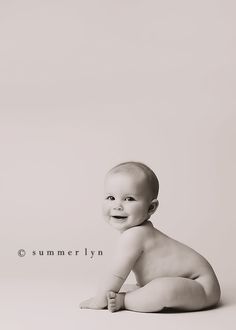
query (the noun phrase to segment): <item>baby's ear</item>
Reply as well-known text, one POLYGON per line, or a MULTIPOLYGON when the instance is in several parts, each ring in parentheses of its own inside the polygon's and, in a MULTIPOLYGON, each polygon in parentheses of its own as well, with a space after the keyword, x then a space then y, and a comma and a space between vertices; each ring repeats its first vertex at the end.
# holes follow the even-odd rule
POLYGON ((153 199, 151 202, 151 203, 148 210, 149 215, 152 215, 156 210, 159 204, 158 200, 157 199, 153 199))

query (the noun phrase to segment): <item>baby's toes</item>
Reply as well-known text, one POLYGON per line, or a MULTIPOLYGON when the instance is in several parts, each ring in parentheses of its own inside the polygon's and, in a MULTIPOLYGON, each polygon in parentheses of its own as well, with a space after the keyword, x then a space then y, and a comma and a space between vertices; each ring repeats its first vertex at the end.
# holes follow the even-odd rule
POLYGON ((112 302, 108 303, 108 309, 111 313, 112 312, 116 311, 116 305, 114 301, 110 301, 112 302))
POLYGON ((108 310, 112 312, 114 312, 116 309, 116 295, 115 293, 111 291, 111 293, 110 291, 107 295, 108 303, 108 310))
POLYGON ((82 301, 79 306, 81 310, 82 309, 89 308, 90 300, 89 298, 88 300, 82 301))
POLYGON ((109 300, 113 300, 116 296, 115 292, 111 291, 107 293, 107 299, 109 300))

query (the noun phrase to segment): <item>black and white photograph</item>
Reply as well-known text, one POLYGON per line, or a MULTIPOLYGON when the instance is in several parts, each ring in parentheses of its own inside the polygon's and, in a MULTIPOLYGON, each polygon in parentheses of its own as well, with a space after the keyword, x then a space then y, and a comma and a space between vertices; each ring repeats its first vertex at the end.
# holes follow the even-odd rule
POLYGON ((236 171, 236 4, 233 0, 180 1, 148 0, 107 1, 61 0, 0 0, 0 11, 0 233, 0 328, 6 330, 33 330, 51 329, 64 330, 133 329, 234 330, 236 323, 235 203, 236 171))

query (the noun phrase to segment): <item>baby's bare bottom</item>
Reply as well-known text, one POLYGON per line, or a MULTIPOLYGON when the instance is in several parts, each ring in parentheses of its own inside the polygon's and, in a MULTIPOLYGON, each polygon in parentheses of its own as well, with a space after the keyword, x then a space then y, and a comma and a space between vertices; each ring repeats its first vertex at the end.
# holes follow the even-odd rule
POLYGON ((220 297, 220 290, 217 281, 217 283, 203 279, 203 285, 199 279, 199 281, 180 277, 169 277, 165 278, 158 278, 153 280, 144 286, 131 292, 127 292, 124 297, 124 308, 128 310, 142 312, 156 312, 161 310, 165 307, 174 308, 187 311, 199 310, 216 305, 220 297))

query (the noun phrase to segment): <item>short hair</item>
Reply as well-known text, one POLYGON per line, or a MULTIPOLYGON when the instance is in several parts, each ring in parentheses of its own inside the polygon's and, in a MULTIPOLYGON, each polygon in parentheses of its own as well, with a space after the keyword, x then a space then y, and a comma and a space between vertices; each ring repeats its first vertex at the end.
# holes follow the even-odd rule
POLYGON ((144 174, 146 177, 147 182, 150 189, 151 195, 153 199, 157 198, 159 191, 159 181, 156 175, 151 168, 144 164, 144 163, 132 161, 127 161, 129 162, 124 162, 117 165, 112 168, 107 174, 117 172, 128 169, 128 171, 132 172, 132 169, 136 168, 141 169, 144 174))

